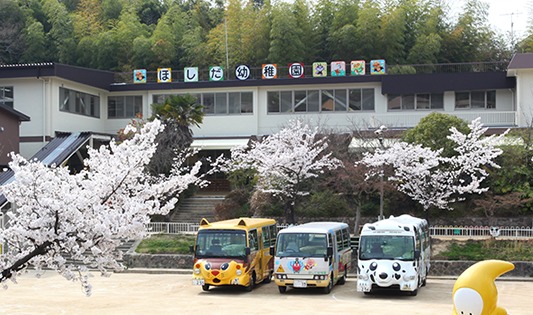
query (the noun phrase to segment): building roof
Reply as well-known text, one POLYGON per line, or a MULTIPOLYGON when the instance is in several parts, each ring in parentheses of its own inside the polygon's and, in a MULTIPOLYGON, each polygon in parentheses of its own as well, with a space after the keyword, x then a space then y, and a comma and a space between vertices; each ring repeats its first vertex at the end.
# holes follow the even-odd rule
POLYGON ((30 121, 30 117, 16 110, 11 107, 4 104, 0 104, 0 111, 8 114, 15 117, 20 121, 30 121))
MULTIPOLYGON (((63 133, 59 134, 35 154, 30 160, 37 160, 42 162, 48 166, 61 164, 67 160, 87 142, 91 138, 91 133, 87 132, 83 132, 79 133, 63 133)), ((8 183, 14 180, 14 173, 12 170, 8 170, 0 173, 0 186, 8 183)), ((0 208, 8 202, 5 196, 0 194, 0 208)))
POLYGON ((508 70, 525 69, 533 69, 533 53, 516 53, 512 58, 508 66, 508 70))

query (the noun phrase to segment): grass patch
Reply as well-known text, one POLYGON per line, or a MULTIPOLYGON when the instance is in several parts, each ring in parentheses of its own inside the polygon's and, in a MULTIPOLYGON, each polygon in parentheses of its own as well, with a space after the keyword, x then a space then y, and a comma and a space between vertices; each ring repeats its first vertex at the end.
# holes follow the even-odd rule
POLYGON ((141 242, 136 249, 136 253, 153 254, 190 254, 189 247, 194 244, 195 239, 195 235, 187 235, 165 234, 155 234, 141 241, 141 242))
POLYGON ((467 260, 478 261, 490 259, 496 259, 510 261, 533 261, 533 240, 500 240, 490 239, 477 241, 473 240, 463 241, 452 241, 447 244, 446 248, 434 256, 433 259, 444 260, 467 260))

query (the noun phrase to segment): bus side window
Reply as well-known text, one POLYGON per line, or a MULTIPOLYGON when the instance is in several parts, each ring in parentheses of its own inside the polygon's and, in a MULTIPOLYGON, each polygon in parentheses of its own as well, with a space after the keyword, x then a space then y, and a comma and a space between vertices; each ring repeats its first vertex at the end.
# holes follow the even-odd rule
POLYGON ((336 233, 336 239, 337 247, 337 251, 339 251, 343 249, 343 241, 342 232, 341 230, 337 230, 336 233))
POLYGON ((263 247, 266 248, 270 247, 270 230, 268 226, 264 226, 266 227, 262 227, 262 233, 263 247))

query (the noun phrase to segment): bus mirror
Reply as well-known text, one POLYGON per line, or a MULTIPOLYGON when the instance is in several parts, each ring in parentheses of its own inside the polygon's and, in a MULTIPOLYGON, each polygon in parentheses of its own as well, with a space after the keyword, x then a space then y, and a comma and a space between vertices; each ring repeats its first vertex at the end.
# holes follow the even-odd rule
POLYGON ((246 256, 250 255, 251 251, 250 247, 246 247, 245 252, 246 256))
POLYGON ((271 256, 274 256, 275 252, 275 250, 274 246, 270 246, 269 252, 271 256))
POLYGON ((190 245, 189 248, 190 253, 194 253, 194 245, 190 245))
POLYGON ((327 247, 327 251, 326 253, 328 257, 334 256, 333 255, 333 247, 329 246, 331 247, 327 247))
POLYGON ((419 250, 415 250, 414 255, 414 259, 416 260, 420 258, 421 252, 419 250))

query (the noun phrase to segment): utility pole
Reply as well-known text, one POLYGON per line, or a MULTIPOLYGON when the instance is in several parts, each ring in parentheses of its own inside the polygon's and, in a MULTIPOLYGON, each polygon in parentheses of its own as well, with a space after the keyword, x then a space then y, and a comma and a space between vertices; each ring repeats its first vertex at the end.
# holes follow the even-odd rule
POLYGON ((512 13, 500 14, 503 16, 510 16, 511 25, 510 26, 510 38, 511 50, 515 51, 514 50, 515 48, 515 44, 514 27, 514 23, 513 19, 514 15, 519 15, 523 13, 519 12, 510 12, 512 13))
MULTIPOLYGON (((383 202, 384 192, 384 176, 383 172, 384 172, 383 166, 381 167, 380 176, 380 212, 378 220, 380 220, 384 219, 384 211, 383 207, 384 201, 383 202)), ((382 124, 375 132, 379 141, 381 149, 385 151, 384 140, 384 133, 387 129, 387 127, 383 125, 382 124)))

